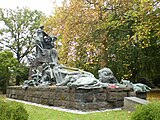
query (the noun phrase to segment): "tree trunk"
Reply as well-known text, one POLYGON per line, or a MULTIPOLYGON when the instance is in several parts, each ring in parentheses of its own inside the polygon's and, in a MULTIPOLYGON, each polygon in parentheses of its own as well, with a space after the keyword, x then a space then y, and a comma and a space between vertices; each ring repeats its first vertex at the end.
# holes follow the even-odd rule
POLYGON ((16 85, 20 85, 20 78, 17 74, 16 79, 16 85))

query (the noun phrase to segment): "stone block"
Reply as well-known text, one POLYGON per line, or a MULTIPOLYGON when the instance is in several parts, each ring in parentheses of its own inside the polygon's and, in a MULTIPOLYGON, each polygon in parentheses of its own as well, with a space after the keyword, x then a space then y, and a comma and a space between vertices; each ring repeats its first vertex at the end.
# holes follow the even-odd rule
POLYGON ((49 103, 49 99, 43 98, 41 98, 41 104, 48 105, 49 103))
POLYGON ((124 91, 120 92, 115 92, 111 91, 113 92, 108 92, 107 97, 107 101, 112 101, 123 100, 125 96, 126 98, 127 96, 127 92, 122 92, 124 91))
POLYGON ((124 105, 124 101, 122 100, 118 100, 120 101, 114 101, 112 104, 114 109, 115 108, 122 108, 124 105))
POLYGON ((70 89, 66 86, 57 86, 55 90, 53 91, 58 92, 68 92, 69 90, 70 89))
POLYGON ((128 94, 127 97, 136 97, 136 92, 132 91, 131 91, 126 94, 128 94))
POLYGON ((127 87, 123 88, 107 88, 107 91, 109 91, 112 92, 110 91, 115 92, 126 92, 133 91, 131 88, 127 87))
POLYGON ((11 94, 11 98, 16 99, 18 98, 18 95, 16 94, 11 94))
POLYGON ((82 102, 69 102, 68 106, 66 107, 70 109, 75 109, 83 111, 86 111, 86 103, 82 102))
POLYGON ((32 102, 32 97, 29 97, 29 95, 26 99, 27 101, 32 102))
POLYGON ((143 99, 141 99, 137 97, 125 97, 124 100, 124 105, 123 109, 130 111, 134 111, 136 106, 136 105, 140 104, 143 105, 149 103, 149 102, 143 99))
POLYGON ((146 99, 147 97, 147 93, 145 92, 136 92, 136 97, 143 99, 147 100, 146 99))
POLYGON ((84 96, 83 100, 84 98, 83 102, 87 102, 86 103, 90 102, 94 102, 95 98, 93 93, 91 92, 87 93, 85 93, 84 96))
POLYGON ((74 89, 70 91, 73 91, 71 92, 78 93, 87 93, 92 91, 92 89, 74 89))
POLYGON ((37 103, 41 103, 41 99, 38 97, 33 97, 32 100, 32 102, 37 103))
POLYGON ((85 102, 86 101, 85 98, 85 93, 73 93, 74 95, 74 102, 85 102))
POLYGON ((48 97, 54 99, 55 99, 55 97, 56 93, 51 91, 50 90, 49 95, 48 97))
POLYGON ((106 101, 107 97, 107 94, 105 93, 98 93, 94 94, 94 101, 97 101, 95 102, 102 101, 100 102, 105 101, 106 101))
POLYGON ((68 98, 69 96, 67 93, 63 92, 56 92, 55 95, 54 99, 57 100, 62 100, 60 101, 64 100, 62 101, 67 100, 70 98, 68 98))
POLYGON ((67 107, 69 103, 68 101, 58 100, 54 100, 54 106, 65 108, 67 108, 67 107))
POLYGON ((74 88, 68 88, 68 93, 75 93, 76 89, 74 88))
POLYGON ((86 107, 87 109, 85 110, 101 110, 106 109, 108 103, 106 102, 95 102, 93 103, 86 103, 86 107))
POLYGON ((16 90, 16 92, 15 90, 16 94, 20 95, 24 95, 24 90, 22 89, 20 90, 16 90))
MULTIPOLYGON (((48 92, 44 92, 44 90, 42 93, 42 97, 48 99, 50 98, 50 92, 46 91, 48 92)), ((37 95, 36 94, 36 96, 37 96, 37 95)))
POLYGON ((52 98, 50 98, 48 99, 49 103, 48 105, 50 106, 54 106, 54 99, 52 98))
POLYGON ((17 94, 17 99, 22 100, 24 100, 24 95, 19 94, 18 96, 17 94))
POLYGON ((66 100, 68 101, 75 102, 75 94, 77 93, 68 93, 68 96, 66 100))
POLYGON ((27 101, 28 101, 27 98, 28 100, 28 96, 26 95, 24 95, 24 100, 27 101))
POLYGON ((95 88, 97 89, 92 89, 88 92, 97 93, 106 93, 106 90, 108 89, 104 88, 95 88))

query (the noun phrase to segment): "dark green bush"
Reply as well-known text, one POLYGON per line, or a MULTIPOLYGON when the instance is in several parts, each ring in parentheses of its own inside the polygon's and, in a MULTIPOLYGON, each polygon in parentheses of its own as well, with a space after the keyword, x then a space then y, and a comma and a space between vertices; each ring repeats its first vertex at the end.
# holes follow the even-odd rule
POLYGON ((131 116, 131 120, 160 120, 160 102, 151 102, 151 103, 144 105, 138 105, 135 112, 133 112, 131 116))
POLYGON ((8 102, 0 100, 0 120, 28 120, 28 114, 27 112, 22 105, 23 104, 21 104, 14 102, 8 102))

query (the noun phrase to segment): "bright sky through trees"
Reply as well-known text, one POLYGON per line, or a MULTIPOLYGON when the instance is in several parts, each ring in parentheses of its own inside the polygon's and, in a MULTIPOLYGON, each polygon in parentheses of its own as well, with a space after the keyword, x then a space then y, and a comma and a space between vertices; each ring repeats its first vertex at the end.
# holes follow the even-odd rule
POLYGON ((18 7, 23 8, 23 7, 27 7, 31 9, 35 9, 43 12, 47 15, 51 15, 54 8, 54 7, 53 3, 57 3, 55 4, 60 5, 62 1, 63 0, 0 0, 0 8, 9 8, 14 9, 18 7))

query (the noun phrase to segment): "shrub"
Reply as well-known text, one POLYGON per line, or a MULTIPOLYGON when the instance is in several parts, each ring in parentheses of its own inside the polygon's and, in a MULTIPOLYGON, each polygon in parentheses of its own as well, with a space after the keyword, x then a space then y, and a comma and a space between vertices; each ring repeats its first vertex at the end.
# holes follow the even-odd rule
POLYGON ((21 104, 14 102, 8 102, 0 100, 0 120, 28 120, 28 114, 27 112, 22 105, 23 104, 21 104))
POLYGON ((144 105, 138 105, 135 112, 133 112, 131 116, 131 120, 160 120, 160 102, 151 102, 151 103, 144 105))

